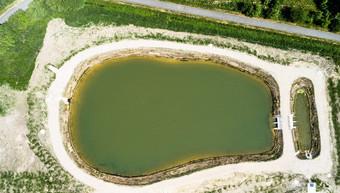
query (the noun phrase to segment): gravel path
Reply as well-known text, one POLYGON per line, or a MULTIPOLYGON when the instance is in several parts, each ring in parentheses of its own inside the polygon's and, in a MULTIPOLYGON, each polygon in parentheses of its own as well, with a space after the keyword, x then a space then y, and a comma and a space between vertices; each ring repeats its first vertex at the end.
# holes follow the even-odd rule
POLYGON ((222 20, 234 22, 239 23, 265 28, 288 32, 309 36, 321 38, 336 41, 340 41, 340 35, 332 33, 316 30, 300 27, 289 25, 277 23, 269 21, 262 20, 245 17, 229 14, 208 10, 171 3, 154 0, 122 0, 120 1, 155 7, 175 11, 196 15, 222 20))
POLYGON ((330 173, 333 165, 331 154, 332 146, 330 141, 329 114, 330 109, 327 99, 326 80, 326 76, 324 71, 314 65, 303 63, 298 63, 288 66, 267 62, 247 54, 235 51, 206 46, 200 46, 171 42, 147 40, 124 40, 124 41, 102 45, 85 50, 75 55, 62 66, 56 73, 56 78, 49 89, 46 100, 48 111, 48 126, 54 151, 61 164, 70 174, 83 183, 94 188, 99 192, 173 192, 179 187, 208 180, 222 177, 235 172, 252 173, 271 172, 286 172, 303 174, 308 177, 318 173, 330 173), (102 181, 86 173, 79 168, 75 164, 68 155, 63 145, 60 129, 59 116, 59 104, 63 91, 71 77, 75 68, 78 64, 95 56, 114 50, 140 48, 164 48, 214 54, 225 56, 233 59, 262 69, 273 75, 279 85, 281 102, 280 107, 282 118, 283 137, 284 147, 282 156, 276 160, 264 162, 256 162, 233 164, 220 166, 195 172, 191 174, 155 183, 151 185, 137 187, 119 185, 102 181), (288 128, 288 115, 290 112, 290 91, 291 85, 298 77, 306 77, 312 80, 314 85, 319 124, 321 144, 322 148, 318 157, 312 160, 299 160, 295 155, 293 142, 291 133, 288 128))
POLYGON ((0 24, 2 24, 8 21, 8 18, 12 15, 17 11, 21 9, 22 10, 26 10, 28 9, 28 5, 35 0, 24 0, 24 1, 20 3, 2 15, 0 17, 0 24))

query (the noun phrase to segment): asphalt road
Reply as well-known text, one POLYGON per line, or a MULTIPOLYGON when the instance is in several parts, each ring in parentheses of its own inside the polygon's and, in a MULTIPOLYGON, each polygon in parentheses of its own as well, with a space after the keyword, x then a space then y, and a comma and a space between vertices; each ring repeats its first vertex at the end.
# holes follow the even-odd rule
POLYGON ((189 14, 207 17, 222 20, 228 21, 245 24, 259 27, 277 30, 294 33, 309 36, 321 38, 340 42, 340 35, 332 33, 316 30, 300 27, 289 25, 277 23, 269 21, 262 20, 250 18, 229 14, 208 10, 197 8, 182 5, 171 3, 154 0, 122 0, 120 1, 127 2, 154 7, 175 11, 189 14))
POLYGON ((6 22, 7 22, 8 18, 12 15, 17 11, 21 9, 22 10, 26 10, 28 9, 28 5, 35 0, 26 0, 21 3, 17 5, 4 14, 0 17, 0 24, 2 24, 6 22))

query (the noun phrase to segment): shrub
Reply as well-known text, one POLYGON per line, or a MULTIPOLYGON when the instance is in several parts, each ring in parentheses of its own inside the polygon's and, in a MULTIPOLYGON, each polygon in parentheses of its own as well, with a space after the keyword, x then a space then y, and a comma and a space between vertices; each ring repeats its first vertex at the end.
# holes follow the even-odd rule
POLYGON ((262 9, 261 5, 259 4, 253 4, 249 5, 245 11, 245 15, 252 17, 259 17, 261 15, 262 9))
POLYGON ((308 19, 308 15, 309 11, 305 10, 301 10, 296 8, 292 8, 294 9, 291 9, 290 15, 291 19, 293 22, 302 23, 306 22, 308 19))
POLYGON ((330 19, 331 13, 328 11, 327 10, 324 14, 323 20, 321 24, 321 25, 323 28, 327 28, 328 26, 331 22, 331 17, 330 19))
POLYGON ((281 6, 280 0, 272 0, 270 4, 269 3, 269 8, 267 12, 267 18, 274 19, 278 19, 280 14, 280 4, 281 6))
POLYGON ((331 23, 329 27, 331 31, 335 32, 339 32, 340 30, 340 12, 338 12, 331 22, 331 23))

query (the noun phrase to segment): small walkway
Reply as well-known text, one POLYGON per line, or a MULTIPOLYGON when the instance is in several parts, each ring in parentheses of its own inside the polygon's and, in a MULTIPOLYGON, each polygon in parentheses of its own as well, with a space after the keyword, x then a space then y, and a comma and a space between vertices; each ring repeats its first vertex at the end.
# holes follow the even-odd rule
POLYGON ((275 117, 276 121, 273 123, 277 125, 278 126, 273 129, 276 130, 282 130, 282 124, 281 115, 279 115, 275 117))
POLYGON ((291 130, 296 129, 296 125, 295 127, 294 124, 296 121, 294 121, 294 115, 293 114, 289 114, 288 116, 289 120, 289 129, 291 130))
POLYGON ((56 75, 58 73, 58 69, 55 67, 51 65, 48 65, 48 69, 55 73, 56 75))

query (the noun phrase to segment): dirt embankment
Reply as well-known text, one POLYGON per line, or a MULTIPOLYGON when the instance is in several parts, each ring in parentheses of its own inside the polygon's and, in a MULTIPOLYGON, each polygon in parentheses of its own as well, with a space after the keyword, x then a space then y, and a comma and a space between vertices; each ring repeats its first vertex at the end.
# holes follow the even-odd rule
MULTIPOLYGON (((295 80, 292 86, 290 94, 290 108, 291 114, 294 114, 294 110, 295 102, 298 90, 303 90, 306 94, 308 100, 309 108, 310 123, 311 129, 311 133, 312 139, 311 144, 311 149, 309 152, 312 156, 312 158, 316 158, 320 153, 321 146, 319 129, 317 111, 315 101, 315 97, 314 88, 313 84, 311 80, 304 77, 302 77, 296 80, 295 80)), ((293 129, 292 132, 294 143, 295 150, 298 151, 299 149, 298 142, 299 138, 298 137, 298 133, 297 129, 293 129)), ((307 159, 305 152, 301 152, 296 155, 300 159, 307 159)))
POLYGON ((191 173, 195 171, 220 165, 231 164, 252 161, 264 161, 278 158, 282 154, 283 146, 282 130, 273 130, 274 138, 274 143, 271 149, 264 152, 255 154, 235 155, 224 156, 195 160, 189 162, 175 167, 164 170, 148 175, 143 176, 127 177, 110 174, 101 172, 87 164, 78 154, 73 146, 70 134, 70 112, 73 94, 77 86, 79 81, 89 68, 98 63, 108 60, 125 57, 140 56, 148 56, 172 59, 180 60, 184 61, 188 60, 195 61, 210 61, 231 67, 253 76, 264 82, 268 87, 271 93, 273 102, 272 111, 273 116, 279 115, 280 101, 278 84, 272 76, 257 68, 235 61, 229 59, 225 57, 216 55, 196 53, 192 52, 180 52, 168 49, 147 49, 139 49, 114 51, 94 58, 81 64, 79 64, 72 78, 64 92, 64 96, 69 99, 70 104, 65 104, 61 101, 61 122, 65 148, 68 152, 70 157, 77 163, 77 165, 88 173, 100 179, 118 184, 133 185, 143 185, 191 173))

